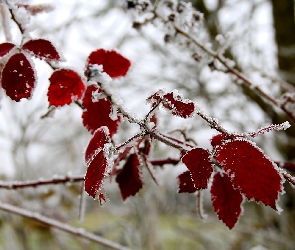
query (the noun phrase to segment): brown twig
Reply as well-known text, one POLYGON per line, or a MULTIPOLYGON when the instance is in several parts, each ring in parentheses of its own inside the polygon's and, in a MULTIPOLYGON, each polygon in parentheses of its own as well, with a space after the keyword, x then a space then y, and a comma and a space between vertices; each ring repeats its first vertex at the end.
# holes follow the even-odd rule
POLYGON ((125 247, 109 240, 103 238, 94 234, 87 232, 82 228, 78 228, 70 226, 69 224, 63 223, 53 219, 44 216, 36 212, 33 212, 25 209, 10 205, 11 204, 2 203, 0 200, 0 210, 1 210, 14 214, 21 216, 38 221, 45 224, 49 226, 63 231, 74 235, 75 237, 79 237, 90 240, 104 246, 108 247, 112 249, 121 250, 127 250, 129 249, 125 247))
POLYGON ((43 185, 52 185, 70 183, 79 182, 84 181, 84 175, 82 176, 75 176, 71 177, 67 176, 63 177, 58 177, 44 180, 40 179, 41 180, 36 180, 20 182, 17 181, 13 182, 0 182, 0 188, 9 189, 18 189, 31 187, 35 187, 43 185))

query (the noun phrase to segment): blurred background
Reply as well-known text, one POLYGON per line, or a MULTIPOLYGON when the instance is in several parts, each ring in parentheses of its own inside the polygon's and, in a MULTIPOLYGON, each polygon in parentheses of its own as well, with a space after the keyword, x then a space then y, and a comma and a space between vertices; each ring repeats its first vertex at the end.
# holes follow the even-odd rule
MULTIPOLYGON (((28 4, 46 3, 53 6, 52 10, 32 16, 29 26, 33 38, 47 38, 57 45, 67 61, 60 66, 73 68, 83 76, 86 57, 97 48, 116 49, 133 63, 126 77, 113 81, 111 89, 122 98, 125 107, 135 116, 142 117, 150 110, 145 100, 160 88, 169 91, 176 89, 186 98, 193 100, 206 114, 219 120, 220 124, 230 131, 243 132, 256 130, 263 126, 280 123, 289 120, 292 126, 287 131, 273 132, 260 136, 254 140, 272 160, 295 162, 295 127, 290 119, 236 79, 223 72, 216 71, 210 58, 197 48, 174 34, 169 26, 157 21, 139 27, 134 24, 149 17, 148 13, 141 14, 127 8, 127 2, 102 0, 42 1, 23 1, 28 4)), ((209 190, 202 191, 204 212, 208 217, 202 220, 198 215, 196 194, 178 194, 177 176, 186 169, 180 164, 176 166, 168 165, 152 169, 160 185, 154 183, 144 168, 142 174, 145 186, 138 194, 122 202, 119 188, 114 179, 105 182, 105 191, 110 201, 101 207, 97 201, 85 196, 85 213, 83 222, 78 222, 78 215, 82 183, 31 188, 19 190, 1 190, 0 196, 2 201, 29 209, 72 225, 82 227, 89 231, 134 249, 294 249, 295 240, 295 190, 288 183, 284 184, 286 193, 280 198, 279 204, 284 210, 280 215, 268 207, 254 202, 244 202, 244 211, 237 225, 231 231, 218 219, 212 207, 209 190)), ((194 7, 198 18, 193 20, 194 26, 190 31, 201 43, 215 50, 222 49, 226 57, 235 62, 235 67, 249 77, 253 83, 278 100, 286 91, 294 92, 295 78, 295 37, 294 8, 292 0, 196 0, 183 3, 188 12, 179 17, 189 17, 194 7)), ((38 83, 31 100, 23 100, 18 103, 11 101, 1 90, 0 109, 0 167, 1 181, 21 181, 70 175, 84 175, 86 167, 83 161, 83 152, 91 135, 82 125, 81 108, 74 104, 58 109, 49 117, 41 118, 48 110, 47 91, 52 70, 47 64, 37 59, 33 59, 38 75, 38 83)), ((80 239, 33 221, 6 213, 0 213, 0 249, 13 249, 18 250, 41 249, 106 249, 86 240, 80 239)), ((180 129, 201 147, 210 148, 210 137, 217 133, 198 117, 183 119, 173 117, 161 108, 158 115, 159 129, 181 139, 180 129)), ((118 144, 132 136, 139 128, 124 121, 114 139, 118 144)), ((178 152, 161 143, 155 143, 151 158, 174 157, 178 152)), ((179 1, 160 1, 159 10, 162 15, 170 16, 172 4, 177 7, 179 1)), ((18 45, 21 40, 21 36, 15 24, 11 22, 13 41, 18 45)), ((3 26, 0 26, 0 42, 5 42, 3 26)))

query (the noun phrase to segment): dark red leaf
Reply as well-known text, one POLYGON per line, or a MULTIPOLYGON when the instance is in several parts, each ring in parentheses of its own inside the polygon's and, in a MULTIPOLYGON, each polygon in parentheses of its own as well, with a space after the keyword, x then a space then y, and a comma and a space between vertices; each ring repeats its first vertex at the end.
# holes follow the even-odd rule
POLYGON ((217 147, 215 146, 221 145, 226 137, 226 135, 222 134, 216 134, 218 135, 214 135, 211 139, 211 144, 213 147, 217 147))
POLYGON ((258 202, 260 201, 276 210, 276 201, 280 192, 282 191, 282 179, 275 166, 261 151, 258 147, 254 146, 250 141, 242 140, 237 140, 228 142, 216 148, 216 159, 227 173, 232 180, 234 186, 240 190, 249 200, 253 199, 258 202))
POLYGON ((48 91, 48 100, 51 105, 58 106, 62 106, 68 104, 81 98, 84 92, 85 86, 79 74, 72 70, 66 69, 61 69, 53 72, 53 73, 49 79, 50 85, 48 91))
POLYGON ((210 161, 210 155, 208 151, 202 148, 194 148, 186 153, 182 158, 182 161, 187 167, 190 170, 192 178, 194 182, 196 189, 206 189, 208 184, 208 181, 211 175, 213 170, 210 161))
POLYGON ((162 101, 163 97, 163 95, 167 94, 162 90, 158 90, 158 91, 149 97, 147 98, 147 102, 151 104, 153 108, 154 107, 156 106, 159 101, 162 101))
POLYGON ((36 39, 34 40, 30 40, 25 43, 22 47, 22 49, 30 53, 36 57, 41 59, 54 60, 60 60, 61 58, 57 50, 50 41, 43 39, 36 39))
POLYGON ((18 102, 23 98, 30 98, 35 84, 35 74, 33 68, 31 64, 23 53, 17 53, 10 57, 9 61, 5 65, 2 72, 1 81, 3 89, 5 89, 6 93, 11 99, 18 102))
POLYGON ((125 76, 131 64, 130 61, 115 51, 111 50, 112 51, 108 51, 103 49, 100 49, 95 51, 90 54, 87 60, 86 67, 90 65, 94 65, 94 64, 103 66, 103 71, 109 75, 110 77, 114 78, 122 76, 125 76))
POLYGON ((194 185, 193 179, 192 179, 190 171, 186 171, 178 176, 178 178, 179 188, 178 193, 193 193, 197 191, 197 189, 194 185))
POLYGON ((110 115, 112 111, 112 106, 109 100, 102 98, 96 98, 95 95, 97 95, 102 91, 98 86, 93 84, 87 87, 86 91, 83 98, 83 106, 85 109, 82 115, 83 123, 86 128, 92 133, 98 128, 102 126, 107 126, 110 132, 111 137, 117 131, 120 120, 120 116, 115 120, 111 119, 110 115))
POLYGON ((242 211, 241 206, 243 198, 239 190, 235 189, 232 184, 230 178, 225 174, 221 175, 220 173, 216 173, 214 176, 212 185, 211 190, 211 198, 214 209, 218 216, 220 220, 222 220, 231 230, 236 223, 242 211))
POLYGON ((88 167, 85 177, 84 188, 87 193, 94 198, 96 198, 98 193, 102 187, 103 180, 106 176, 110 167, 110 163, 108 160, 108 146, 110 142, 109 132, 106 127, 102 127, 96 130, 87 147, 85 153, 85 161, 88 167))
POLYGON ((113 165, 112 175, 117 173, 117 167, 122 160, 126 159, 129 154, 130 150, 134 147, 126 147, 123 152, 120 152, 114 161, 114 167, 113 165))
POLYGON ((119 185, 122 197, 123 201, 124 200, 130 196, 133 196, 142 188, 143 184, 141 180, 139 168, 140 164, 137 154, 131 154, 121 170, 118 174, 116 178, 116 181, 119 185))
POLYGON ((176 91, 165 94, 162 98, 162 102, 164 107, 171 111, 173 115, 179 116, 183 118, 185 118, 192 117, 195 111, 195 105, 192 101, 187 99, 183 99, 176 91))
POLYGON ((2 57, 7 54, 14 48, 15 48, 15 45, 11 43, 6 43, 8 42, 0 44, 0 57, 2 57))

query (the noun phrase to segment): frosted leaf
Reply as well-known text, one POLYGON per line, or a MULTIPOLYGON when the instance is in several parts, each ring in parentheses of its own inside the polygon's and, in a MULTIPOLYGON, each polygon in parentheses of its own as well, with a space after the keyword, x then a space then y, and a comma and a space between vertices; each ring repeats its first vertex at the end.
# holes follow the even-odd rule
POLYGON ((25 54, 21 53, 17 53, 11 56, 5 65, 2 71, 1 78, 1 82, 3 89, 5 89, 7 95, 13 100, 18 102, 23 98, 30 98, 33 92, 35 85, 36 79, 36 75, 35 71, 33 67, 33 63, 27 58, 25 54))
POLYGON ((85 154, 85 161, 88 167, 85 177, 85 181, 84 186, 85 190, 88 194, 94 198, 100 198, 101 191, 104 179, 108 176, 110 172, 113 165, 113 147, 110 141, 109 131, 107 127, 101 127, 95 131, 93 136, 90 141, 86 149, 85 154))

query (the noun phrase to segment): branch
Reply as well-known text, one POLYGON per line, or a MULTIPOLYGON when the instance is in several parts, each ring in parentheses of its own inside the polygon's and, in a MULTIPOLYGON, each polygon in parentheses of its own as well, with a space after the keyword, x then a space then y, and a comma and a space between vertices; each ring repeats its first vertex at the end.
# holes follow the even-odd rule
POLYGON ((32 219, 45 224, 51 227, 56 228, 65 232, 72 234, 77 237, 81 237, 95 242, 112 249, 121 250, 127 250, 129 249, 118 244, 91 233, 87 232, 82 228, 77 228, 53 219, 44 216, 38 213, 29 211, 9 204, 3 203, 0 200, 0 210, 1 210, 28 218, 32 219))
POLYGON ((18 189, 31 187, 35 187, 43 185, 61 184, 79 182, 84 181, 84 174, 83 176, 79 176, 71 177, 67 176, 63 177, 58 177, 50 179, 44 180, 37 180, 21 182, 15 181, 17 182, 0 182, 0 188, 9 189, 18 189))
MULTIPOLYGON (((151 22, 157 18, 161 20, 165 26, 167 23, 171 24, 174 29, 176 34, 179 34, 186 38, 204 52, 210 56, 215 60, 219 61, 225 68, 227 73, 229 73, 235 76, 239 79, 246 85, 269 102, 279 108, 285 113, 295 122, 295 115, 291 112, 283 105, 265 92, 258 86, 251 81, 248 77, 241 72, 236 69, 229 63, 229 59, 224 57, 224 56, 217 52, 204 45, 194 37, 193 33, 189 33, 183 29, 173 22, 174 19, 169 19, 167 20, 157 12, 157 6, 154 5, 154 9, 150 12, 154 15, 153 16, 144 20, 143 22, 137 23, 139 27, 140 26, 144 25, 151 22)), ((205 117, 200 116, 203 118, 205 117)), ((223 133, 226 131, 222 132, 223 133)))
POLYGON ((155 166, 155 165, 157 166, 164 167, 162 166, 166 164, 177 165, 180 161, 180 159, 167 158, 165 159, 158 159, 150 160, 150 163, 155 166))
POLYGON ((295 178, 284 170, 280 168, 279 169, 280 172, 287 181, 295 186, 295 178))

